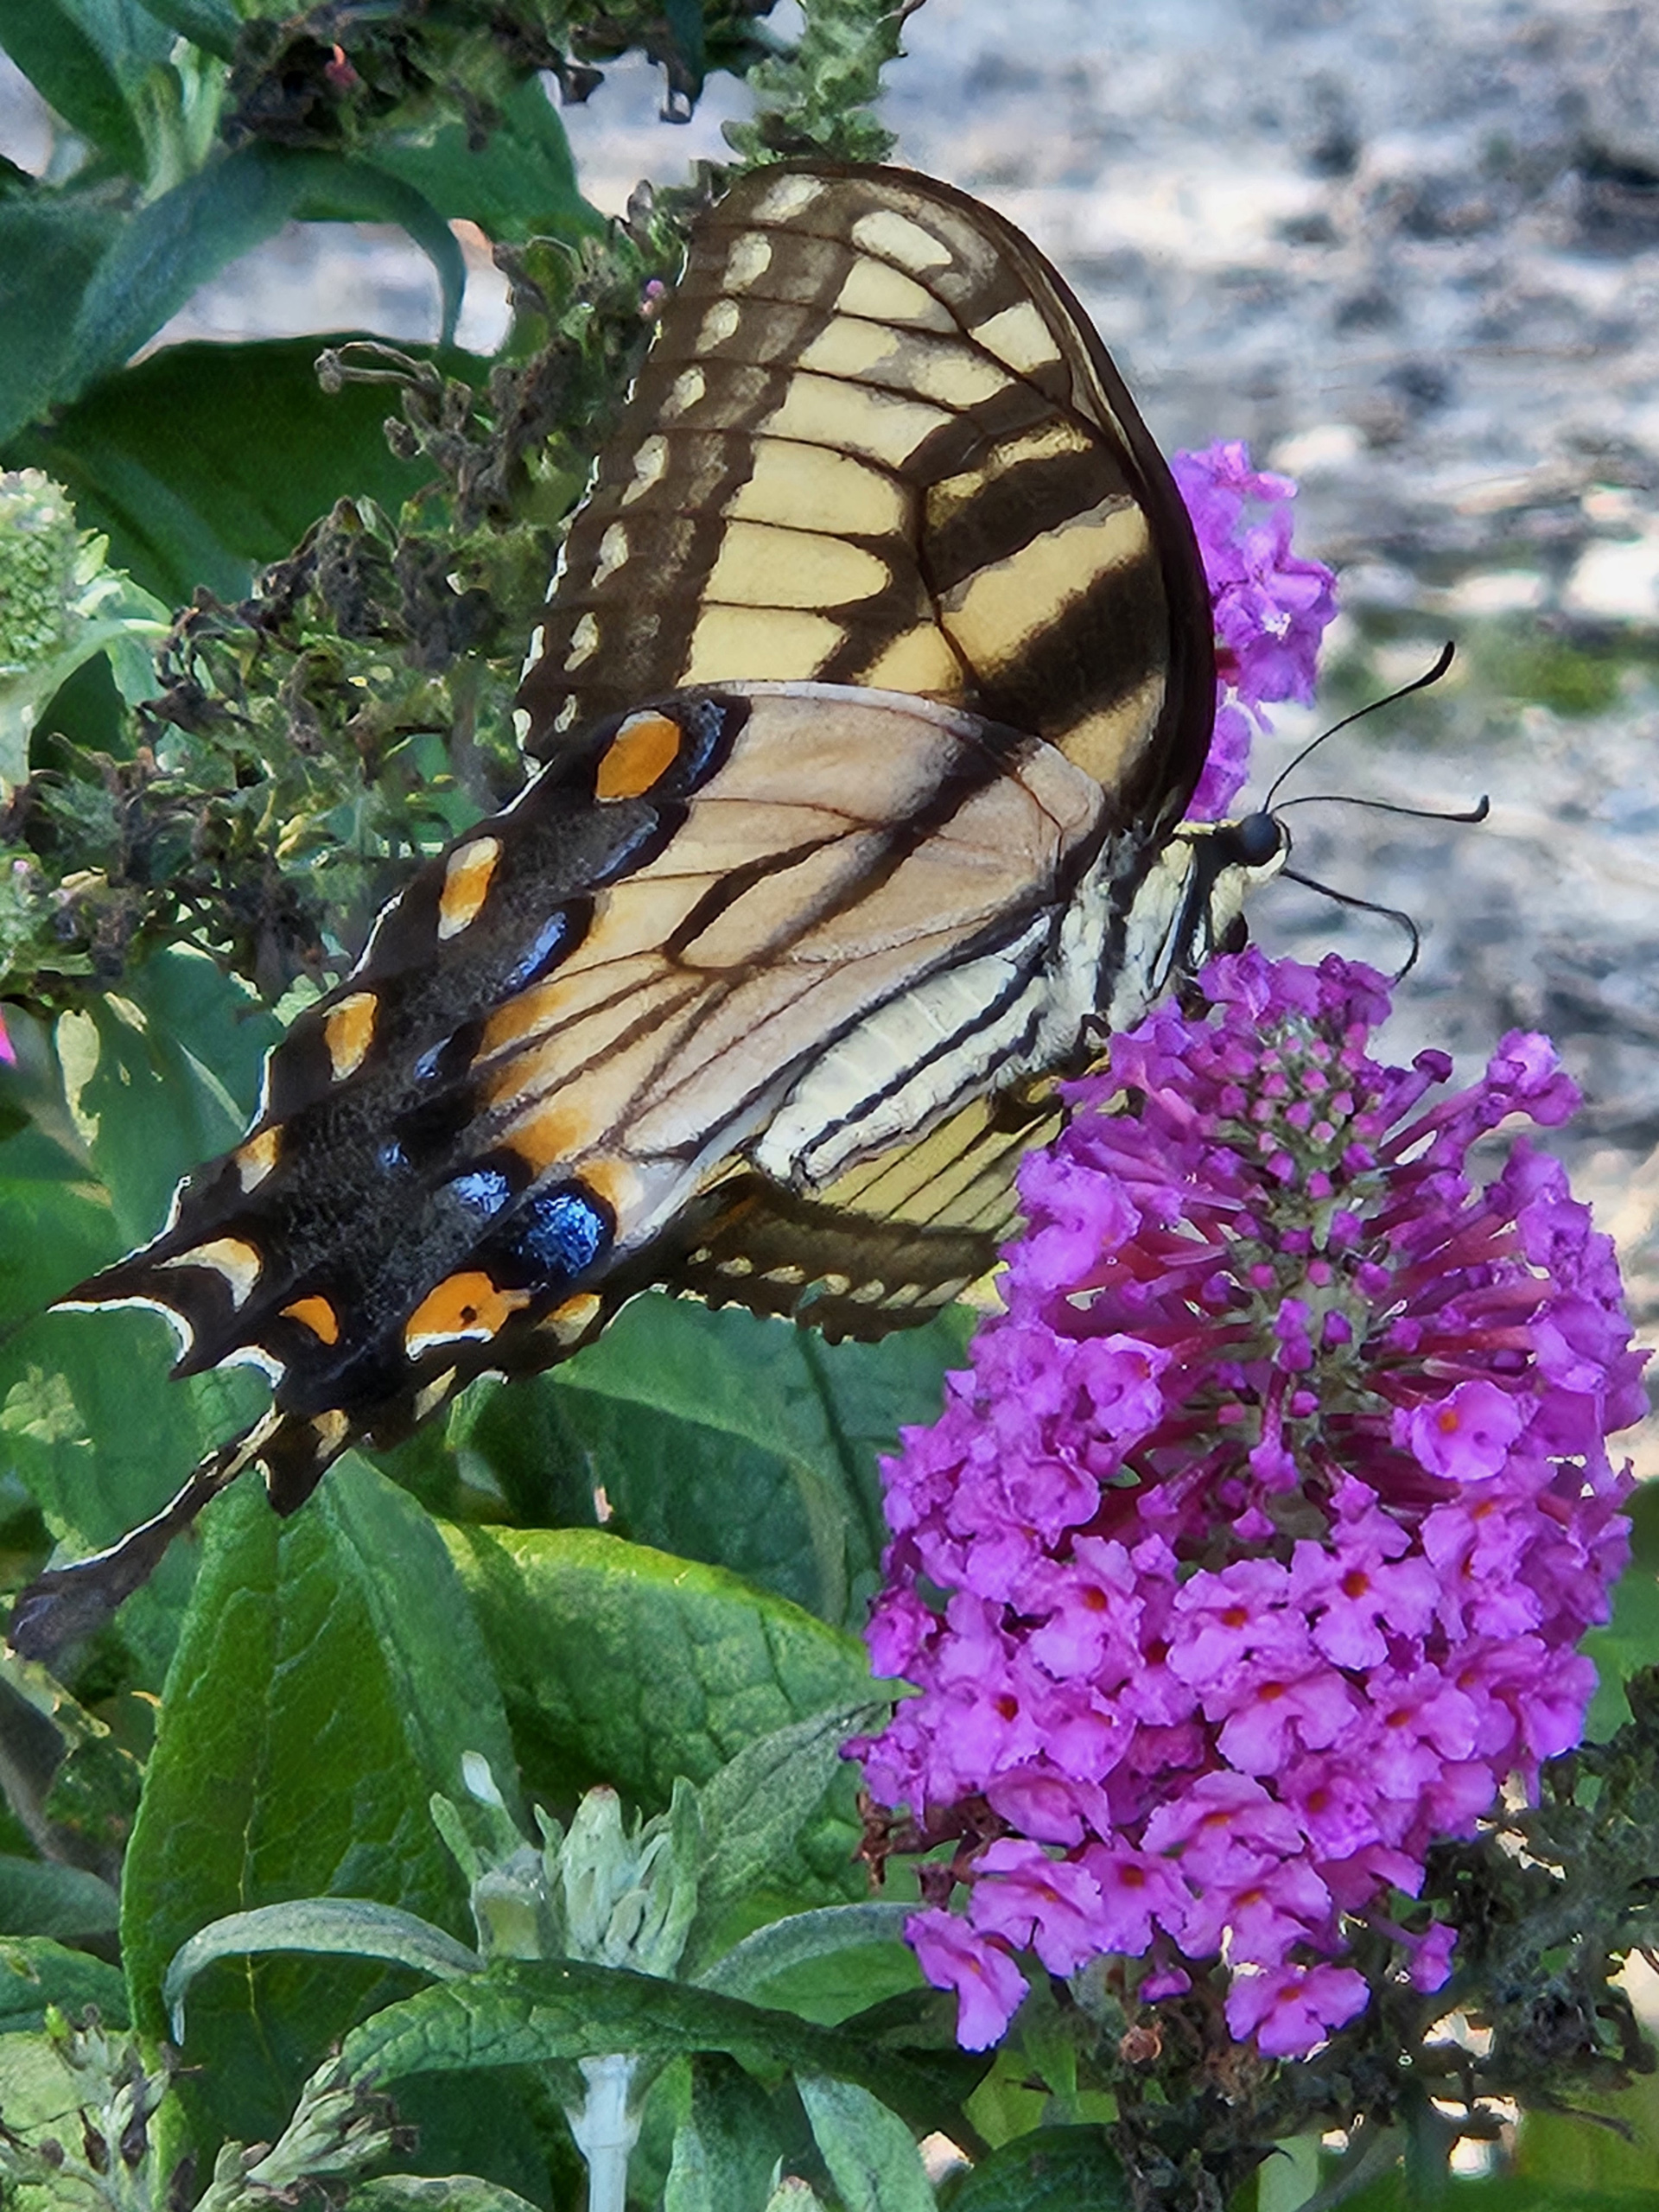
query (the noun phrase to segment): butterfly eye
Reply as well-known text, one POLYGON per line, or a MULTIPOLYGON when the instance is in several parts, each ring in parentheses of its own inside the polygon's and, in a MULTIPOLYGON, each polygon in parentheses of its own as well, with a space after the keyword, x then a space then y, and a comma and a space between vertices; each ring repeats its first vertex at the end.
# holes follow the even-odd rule
POLYGON ((1241 865, 1253 869, 1263 867, 1278 856, 1286 847, 1286 833, 1274 816, 1265 812, 1257 812, 1241 819, 1222 836, 1230 849, 1230 856, 1241 865))

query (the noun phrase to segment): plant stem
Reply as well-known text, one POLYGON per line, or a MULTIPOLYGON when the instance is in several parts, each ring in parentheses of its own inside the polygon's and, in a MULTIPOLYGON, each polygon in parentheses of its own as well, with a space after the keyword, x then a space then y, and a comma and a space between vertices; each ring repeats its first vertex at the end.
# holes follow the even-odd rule
POLYGON ((632 2054, 613 2054, 581 2060, 580 2069, 588 2088, 582 2107, 567 2110, 574 2140, 588 2164, 589 2176, 588 2212, 626 2212, 626 2182, 629 2157, 639 2134, 639 2117, 629 2112, 629 2094, 639 2060, 632 2054))

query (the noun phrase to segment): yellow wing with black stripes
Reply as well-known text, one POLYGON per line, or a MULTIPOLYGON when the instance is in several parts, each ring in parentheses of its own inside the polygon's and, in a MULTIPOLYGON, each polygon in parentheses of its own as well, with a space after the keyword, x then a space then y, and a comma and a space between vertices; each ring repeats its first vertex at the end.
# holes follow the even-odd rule
POLYGON ((163 1234, 65 1302, 156 1305, 179 1325, 184 1371, 248 1360, 274 1381, 271 1416, 209 1463, 119 1567, 122 1575, 244 1464, 260 1464, 280 1508, 295 1506, 353 1435, 391 1441, 480 1371, 542 1368, 587 1339, 639 1287, 655 1282, 866 1334, 921 1318, 986 1269, 1013 1220, 1013 1166, 1059 1119, 1053 1088, 1176 963, 1207 949, 1226 852, 1175 831, 1205 762, 1215 700, 1210 606, 1190 525, 1170 475, 1083 312, 1038 251, 991 210, 906 171, 785 166, 743 178, 701 225, 645 369, 571 531, 523 684, 526 749, 547 765, 518 802, 423 868, 382 918, 355 973, 298 1021, 272 1058, 261 1114, 238 1148, 187 1179, 163 1234))
POLYGON ((985 1268, 994 1246, 986 1224, 955 1230, 955 1276, 902 1267, 927 1224, 895 1206, 887 1230, 834 1236, 835 1185, 899 1129, 970 1116, 994 1071, 1010 1094, 1068 1049, 1087 1013, 1134 847, 1105 823, 1098 785, 1042 741, 904 696, 809 684, 690 690, 601 725, 510 808, 424 868, 383 918, 354 976, 297 1020, 270 1060, 262 1114, 237 1150, 187 1179, 164 1234, 65 1302, 140 1302, 167 1312, 185 1339, 181 1372, 248 1360, 272 1376, 276 1412, 257 1451, 279 1506, 295 1505, 353 1434, 393 1439, 480 1370, 542 1367, 582 1339, 645 1281, 699 1279, 718 1297, 759 1276, 750 1303, 793 1309, 816 1293, 830 1318, 856 1327, 874 1287, 942 1300, 985 1268), (773 1243, 817 1216, 831 1232, 811 1273, 773 1243))
POLYGON ((782 167, 743 177, 702 221, 632 396, 570 532, 520 694, 528 752, 553 759, 566 731, 681 685, 736 680, 810 679, 900 690, 966 707, 1058 746, 1100 784, 1118 821, 1164 830, 1180 817, 1201 772, 1211 733, 1216 683, 1209 599, 1191 524, 1170 474, 1099 339, 1064 282, 1027 239, 994 211, 938 182, 901 169, 782 167))

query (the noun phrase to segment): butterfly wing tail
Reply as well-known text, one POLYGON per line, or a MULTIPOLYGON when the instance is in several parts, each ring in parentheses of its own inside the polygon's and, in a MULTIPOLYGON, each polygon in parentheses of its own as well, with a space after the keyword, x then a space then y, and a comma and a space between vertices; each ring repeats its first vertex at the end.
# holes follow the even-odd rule
POLYGON ((240 1436, 205 1457, 172 1500, 155 1516, 128 1532, 112 1547, 63 1567, 48 1569, 23 1590, 16 1604, 7 1635, 11 1649, 22 1658, 49 1662, 63 1649, 92 1635, 155 1571, 173 1540, 190 1526, 207 1504, 263 1454, 284 1417, 273 1411, 240 1436))

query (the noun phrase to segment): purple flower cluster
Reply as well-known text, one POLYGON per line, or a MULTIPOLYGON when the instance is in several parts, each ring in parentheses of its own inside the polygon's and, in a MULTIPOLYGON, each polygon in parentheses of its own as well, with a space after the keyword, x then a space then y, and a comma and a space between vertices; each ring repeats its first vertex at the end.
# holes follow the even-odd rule
POLYGON ((1576 1742, 1595 1676, 1576 1648, 1626 1558, 1625 1491, 1602 1440, 1645 1410, 1614 1257, 1554 1160, 1517 1137, 1494 1181, 1471 1180, 1468 1147, 1512 1114, 1554 1126, 1578 1103, 1546 1039, 1512 1033, 1472 1087, 1431 1099, 1452 1064, 1434 1052, 1402 1071, 1368 1057, 1367 1030, 1388 1011, 1381 978, 1332 957, 1318 970, 1249 952, 1211 964, 1203 1014, 1162 1009, 1111 1045, 1110 1072, 1070 1087, 1074 1117, 1056 1147, 1022 1173, 1029 1231, 1010 1254, 1003 1313, 987 1322, 935 1427, 909 1431, 885 1474, 892 1543, 868 1638, 876 1670, 918 1687, 862 1753, 874 1796, 909 1812, 915 1848, 957 1839, 950 1866, 930 1862, 909 1936, 929 1980, 960 1993, 959 2037, 971 2049, 996 2041, 1026 1990, 1016 1952, 1064 1976, 1103 1954, 1147 1959, 1142 1999, 1179 1993, 1198 1962, 1221 1962, 1230 2031, 1271 2055, 1303 2055, 1367 2003, 1367 1983, 1342 1957, 1357 1917, 1384 1929, 1418 1987, 1438 1988, 1450 1972, 1451 1931, 1405 1925, 1433 1840, 1471 1835, 1503 1783, 1576 1742), (945 1910, 957 1883, 968 1885, 966 1914, 945 1910))
POLYGON ((1252 469, 1248 447, 1241 442, 1218 442, 1205 450, 1176 452, 1171 467, 1195 527, 1213 605, 1217 662, 1217 708, 1211 754, 1189 811, 1195 819, 1214 819, 1224 812, 1245 780, 1252 725, 1267 728, 1263 704, 1285 700, 1311 702, 1319 640, 1336 613, 1335 577, 1324 564, 1293 555, 1290 502, 1297 489, 1291 478, 1252 469))

